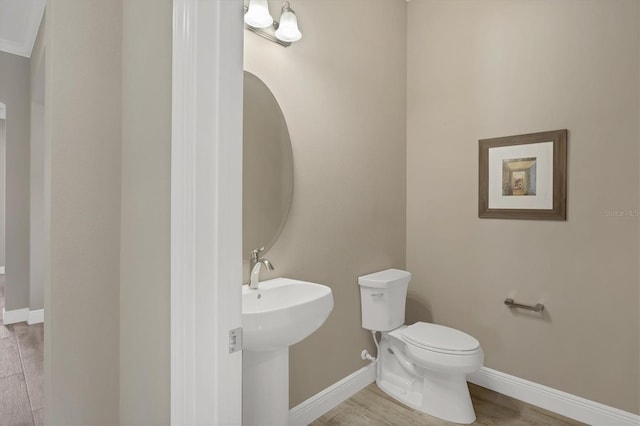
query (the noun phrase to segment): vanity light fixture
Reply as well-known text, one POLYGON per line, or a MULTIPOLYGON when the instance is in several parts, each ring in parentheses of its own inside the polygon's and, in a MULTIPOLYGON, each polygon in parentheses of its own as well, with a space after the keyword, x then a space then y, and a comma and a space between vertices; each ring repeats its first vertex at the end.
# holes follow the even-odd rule
POLYGON ((244 22, 249 26, 253 28, 260 28, 258 29, 266 28, 273 25, 274 21, 269 12, 267 0, 250 0, 248 8, 244 16, 244 22))
POLYGON ((282 41, 292 43, 300 40, 302 36, 297 24, 297 18, 294 12, 290 7, 289 3, 287 1, 283 6, 279 25, 275 33, 276 38, 282 41))
POLYGON ((289 47, 292 43, 300 40, 302 35, 298 28, 296 15, 288 1, 283 4, 281 11, 280 22, 274 20, 269 12, 267 0, 249 0, 248 7, 245 5, 245 15, 244 19, 247 29, 269 40, 277 43, 285 47, 289 47))

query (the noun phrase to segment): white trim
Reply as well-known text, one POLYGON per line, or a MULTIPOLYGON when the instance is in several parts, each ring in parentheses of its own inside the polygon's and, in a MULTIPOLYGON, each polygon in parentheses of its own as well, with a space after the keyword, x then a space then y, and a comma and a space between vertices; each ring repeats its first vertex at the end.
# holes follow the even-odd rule
POLYGON ((0 119, 6 119, 6 106, 5 104, 0 102, 0 119))
POLYGON ((242 65, 243 27, 242 0, 174 0, 173 19, 171 210, 171 425, 240 424, 242 413, 242 352, 229 353, 229 330, 241 327, 242 239, 242 65))
POLYGON ((192 220, 193 200, 193 178, 188 168, 194 163, 193 144, 193 99, 193 90, 190 86, 194 73, 192 69, 194 36, 190 32, 190 23, 194 21, 197 10, 197 3, 190 1, 174 1, 173 9, 172 131, 171 192, 171 370, 170 375, 171 397, 171 425, 195 424, 195 352, 193 348, 195 341, 194 297, 195 291, 194 266, 194 232, 192 220))
POLYGON ((579 421, 593 425, 640 425, 640 416, 558 390, 523 379, 488 368, 483 366, 479 371, 468 376, 468 381, 475 384, 522 401, 579 421))
POLYGON ((5 268, 4 266, 0 266, 0 275, 4 275, 5 273, 5 268))
POLYGON ((28 24, 28 39, 25 40, 25 48, 27 49, 29 58, 31 57, 33 50, 37 37, 43 18, 46 6, 46 0, 42 0, 37 9, 36 12, 31 14, 31 18, 28 24))
POLYGON ((4 39, 0 39, 0 51, 20 56, 30 58, 30 53, 25 40, 25 43, 18 43, 14 42, 4 39))
POLYGON ((0 39, 0 51, 25 57, 30 58, 38 33, 43 16, 46 4, 45 0, 41 0, 38 4, 34 6, 35 10, 29 14, 29 20, 24 34, 26 35, 24 39, 22 39, 22 44, 4 39, 0 39))
POLYGON ((28 325, 38 324, 44 322, 44 309, 39 309, 35 310, 30 310, 28 316, 27 321, 28 325))
POLYGON ((371 364, 360 369, 303 402, 290 410, 289 417, 289 425, 295 426, 302 425, 308 425, 324 414, 328 412, 376 380, 376 364, 371 364))
POLYGON ((44 322, 44 309, 31 310, 28 308, 22 308, 8 311, 3 308, 2 310, 3 324, 8 325, 27 321, 28 325, 36 324, 44 322))
POLYGON ((5 310, 3 307, 3 323, 6 325, 13 324, 21 322, 26 322, 28 318, 29 314, 29 308, 24 308, 12 310, 5 310))

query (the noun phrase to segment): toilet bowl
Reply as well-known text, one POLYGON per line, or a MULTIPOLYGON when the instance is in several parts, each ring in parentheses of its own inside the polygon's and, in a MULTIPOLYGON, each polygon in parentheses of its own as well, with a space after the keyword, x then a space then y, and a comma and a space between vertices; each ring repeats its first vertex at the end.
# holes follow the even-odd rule
POLYGON ((413 408, 448 421, 465 424, 473 423, 476 419, 465 376, 477 370, 482 366, 484 355, 479 343, 475 338, 461 331, 445 326, 423 322, 417 322, 411 325, 404 325, 406 292, 411 276, 409 272, 392 269, 359 277, 361 295, 363 328, 382 332, 377 363, 377 385, 390 396, 413 408))

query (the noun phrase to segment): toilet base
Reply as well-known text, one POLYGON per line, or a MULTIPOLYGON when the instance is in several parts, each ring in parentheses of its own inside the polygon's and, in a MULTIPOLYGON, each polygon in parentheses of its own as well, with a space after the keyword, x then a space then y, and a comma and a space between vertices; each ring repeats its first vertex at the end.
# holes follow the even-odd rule
POLYGON ((383 334, 380 349, 377 377, 376 382, 379 388, 393 398, 415 409, 435 417, 448 421, 463 424, 469 424, 474 422, 476 418, 469 392, 465 374, 449 371, 445 373, 422 368, 412 363, 413 367, 407 365, 407 357, 402 353, 398 354, 399 344, 397 340, 391 345, 390 336, 383 334))
POLYGON ((376 382, 379 388, 393 398, 415 409, 435 417, 448 421, 461 424, 472 424, 476 419, 475 413, 469 393, 467 383, 464 377, 459 380, 453 380, 448 376, 445 381, 433 377, 424 381, 426 385, 422 392, 412 391, 385 380, 378 379, 376 382))
POLYGON ((476 419, 475 413, 470 396, 465 375, 442 375, 431 372, 424 377, 424 385, 422 405, 420 409, 434 416, 450 421, 458 423, 467 424, 473 423, 476 419))

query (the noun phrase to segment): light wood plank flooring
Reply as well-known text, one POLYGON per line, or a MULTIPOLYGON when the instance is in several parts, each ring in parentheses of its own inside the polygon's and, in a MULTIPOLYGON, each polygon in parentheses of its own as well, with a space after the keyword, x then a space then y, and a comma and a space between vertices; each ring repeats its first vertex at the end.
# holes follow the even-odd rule
MULTIPOLYGON (((391 426, 446 425, 454 425, 454 423, 447 422, 412 409, 390 397, 373 383, 315 421, 310 426, 333 426, 337 425, 362 426, 387 425, 391 426)), ((475 385, 470 384, 470 390, 477 418, 475 425, 526 425, 530 426, 581 425, 580 423, 475 385)))
MULTIPOLYGON (((43 324, 29 326, 25 323, 21 323, 5 326, 0 315, 0 426, 42 425, 43 411, 43 324)), ((4 275, 0 275, 0 313, 4 305, 4 275)))

